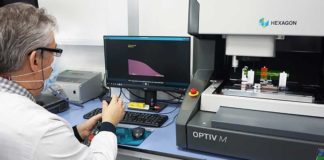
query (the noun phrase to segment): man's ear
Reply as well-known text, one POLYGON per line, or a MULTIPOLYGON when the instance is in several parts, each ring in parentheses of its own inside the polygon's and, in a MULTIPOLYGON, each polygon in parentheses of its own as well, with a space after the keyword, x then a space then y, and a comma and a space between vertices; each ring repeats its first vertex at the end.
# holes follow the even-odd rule
POLYGON ((41 63, 41 59, 38 55, 36 51, 33 51, 30 55, 29 53, 29 57, 28 59, 29 65, 32 71, 34 72, 38 71, 42 69, 41 66, 42 68, 41 63))

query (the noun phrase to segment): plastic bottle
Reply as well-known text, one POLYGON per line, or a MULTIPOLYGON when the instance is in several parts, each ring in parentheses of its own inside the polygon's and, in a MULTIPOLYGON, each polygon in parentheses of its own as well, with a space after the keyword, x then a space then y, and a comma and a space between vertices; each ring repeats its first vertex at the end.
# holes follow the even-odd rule
POLYGON ((249 85, 253 85, 254 83, 254 74, 255 74, 253 70, 251 68, 248 72, 248 83, 249 85))
POLYGON ((285 88, 286 87, 287 79, 287 73, 286 72, 282 72, 281 74, 280 72, 279 83, 279 87, 281 88, 285 88))

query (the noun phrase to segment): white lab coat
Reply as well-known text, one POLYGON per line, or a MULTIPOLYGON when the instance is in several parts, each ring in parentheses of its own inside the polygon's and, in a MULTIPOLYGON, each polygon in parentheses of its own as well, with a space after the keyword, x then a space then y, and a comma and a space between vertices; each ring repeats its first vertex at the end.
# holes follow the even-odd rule
POLYGON ((0 160, 108 160, 115 159, 117 154, 117 137, 111 132, 103 131, 95 136, 90 147, 88 147, 80 143, 75 137, 72 129, 65 120, 56 115, 49 112, 26 97, 15 94, 0 92, 0 160))

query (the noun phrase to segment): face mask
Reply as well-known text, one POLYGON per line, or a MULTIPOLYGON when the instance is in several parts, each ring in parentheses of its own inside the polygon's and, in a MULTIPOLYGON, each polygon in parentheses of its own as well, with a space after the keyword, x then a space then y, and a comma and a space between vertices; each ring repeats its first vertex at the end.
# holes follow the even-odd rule
POLYGON ((56 58, 55 56, 54 59, 51 65, 42 69, 38 71, 24 74, 21 75, 11 76, 11 78, 20 77, 30 75, 35 73, 42 72, 47 69, 52 68, 52 72, 49 78, 45 80, 33 80, 27 81, 29 80, 25 81, 16 81, 14 82, 28 83, 32 83, 43 82, 43 87, 42 92, 48 89, 49 86, 55 82, 58 74, 56 58))
POLYGON ((52 64, 51 63, 52 72, 49 78, 44 81, 44 85, 42 91, 40 92, 45 92, 48 88, 54 84, 56 80, 59 73, 58 69, 57 60, 55 56, 54 59, 54 60, 52 64))

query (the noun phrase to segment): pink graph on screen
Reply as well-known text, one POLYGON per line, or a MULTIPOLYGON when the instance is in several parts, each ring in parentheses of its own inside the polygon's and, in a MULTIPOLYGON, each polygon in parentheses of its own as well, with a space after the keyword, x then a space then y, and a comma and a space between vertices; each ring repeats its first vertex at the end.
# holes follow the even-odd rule
POLYGON ((129 75, 144 76, 162 77, 164 77, 165 76, 161 74, 154 70, 148 65, 142 62, 135 60, 128 59, 128 71, 129 75))

